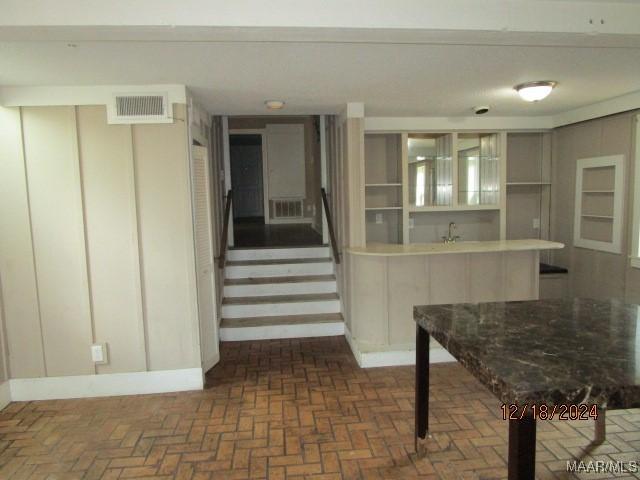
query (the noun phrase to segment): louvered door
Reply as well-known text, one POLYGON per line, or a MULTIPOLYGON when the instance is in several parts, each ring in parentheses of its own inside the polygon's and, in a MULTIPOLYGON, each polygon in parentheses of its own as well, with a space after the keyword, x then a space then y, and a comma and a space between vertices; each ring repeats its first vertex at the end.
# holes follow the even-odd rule
POLYGON ((200 339, 203 370, 208 370, 219 361, 218 334, 218 323, 216 317, 216 303, 214 283, 214 263, 211 209, 210 199, 208 153, 206 148, 193 145, 192 166, 193 210, 197 279, 198 305, 200 328, 200 339))

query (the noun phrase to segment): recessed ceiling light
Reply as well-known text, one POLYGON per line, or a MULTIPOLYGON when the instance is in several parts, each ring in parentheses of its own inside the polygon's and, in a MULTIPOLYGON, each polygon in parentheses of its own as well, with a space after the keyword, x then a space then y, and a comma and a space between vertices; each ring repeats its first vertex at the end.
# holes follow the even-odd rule
POLYGON ((555 81, 536 81, 532 82, 529 82, 517 85, 514 88, 518 93, 522 99, 529 102, 533 102, 541 100, 548 96, 557 84, 555 81))
POLYGON ((283 108, 284 108, 285 102, 280 100, 268 100, 264 102, 266 106, 269 110, 279 110, 283 108))
POLYGON ((426 157, 421 155, 419 155, 415 158, 417 159, 415 160, 422 161, 426 160, 426 157))

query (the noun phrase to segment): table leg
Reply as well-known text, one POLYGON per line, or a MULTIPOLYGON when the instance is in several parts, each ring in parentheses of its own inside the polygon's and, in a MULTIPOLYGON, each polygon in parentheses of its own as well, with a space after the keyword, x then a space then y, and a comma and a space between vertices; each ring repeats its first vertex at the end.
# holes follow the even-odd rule
POLYGON ((536 433, 536 420, 530 415, 528 415, 518 420, 509 420, 508 470, 508 480, 534 480, 535 476, 536 433))
POLYGON ((427 331, 418 325, 416 328, 416 367, 415 396, 415 406, 416 410, 415 417, 415 445, 416 453, 420 454, 419 447, 419 439, 425 440, 428 429, 428 402, 429 380, 429 335, 427 331))
POLYGON ((599 409, 598 414, 595 421, 595 437, 592 443, 594 446, 601 445, 606 439, 606 409, 599 409))

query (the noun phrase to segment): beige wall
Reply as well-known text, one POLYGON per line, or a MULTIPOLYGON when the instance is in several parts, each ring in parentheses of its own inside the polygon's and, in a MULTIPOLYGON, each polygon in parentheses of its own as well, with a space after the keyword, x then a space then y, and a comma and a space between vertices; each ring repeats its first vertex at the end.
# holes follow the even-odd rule
MULTIPOLYGON (((11 378, 16 378, 174 369, 200 366, 189 177, 187 126, 183 120, 169 124, 107 125, 105 107, 99 106, 0 109, 0 177, 3 183, 0 192, 0 273, 11 378), (91 343, 108 343, 109 364, 95 366, 90 359, 91 343)), ((185 105, 174 105, 174 116, 186 119, 185 105)))
POLYGON ((304 217, 313 219, 313 225, 316 230, 321 231, 321 224, 320 195, 319 190, 321 185, 320 168, 320 159, 319 136, 316 130, 315 123, 315 117, 307 116, 304 117, 296 116, 291 117, 287 116, 262 116, 258 117, 229 117, 229 130, 256 129, 264 129, 269 124, 304 124, 305 156, 305 189, 306 193, 305 206, 315 206, 315 215, 305 207, 304 217))
POLYGON ((569 268, 569 291, 571 296, 601 298, 618 298, 640 303, 640 273, 637 269, 630 267, 628 257, 631 249, 634 157, 633 150, 633 137, 635 133, 634 115, 638 112, 629 112, 555 129, 553 135, 552 220, 552 239, 566 244, 565 249, 553 251, 553 263, 569 268), (625 156, 625 184, 623 224, 624 228, 622 254, 615 254, 581 248, 573 247, 573 234, 576 168, 576 161, 582 158, 610 155, 621 154, 625 156))

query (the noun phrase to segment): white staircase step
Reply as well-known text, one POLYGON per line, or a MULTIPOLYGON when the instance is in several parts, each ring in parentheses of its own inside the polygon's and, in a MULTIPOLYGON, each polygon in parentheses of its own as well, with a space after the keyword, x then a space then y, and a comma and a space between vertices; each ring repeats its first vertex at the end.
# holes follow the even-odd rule
POLYGON ((328 314, 258 317, 237 318, 233 319, 223 318, 221 323, 220 336, 222 341, 237 341, 271 339, 288 338, 296 338, 343 335, 344 331, 343 316, 339 313, 332 313, 328 314))
POLYGON ((262 296, 246 297, 224 298, 222 304, 222 318, 260 317, 332 313, 340 313, 340 303, 337 294, 333 293, 323 294, 286 295, 276 296, 262 296))
POLYGON ((324 258, 310 259, 307 258, 303 259, 286 259, 264 260, 238 261, 230 261, 226 263, 225 270, 225 277, 229 279, 252 278, 295 276, 324 275, 329 275, 333 274, 333 264, 330 258, 324 258))
POLYGON ((244 249, 246 248, 230 249, 227 254, 228 261, 241 261, 264 260, 316 258, 330 258, 329 246, 314 246, 312 247, 274 248, 262 248, 244 249))
POLYGON ((242 279, 226 279, 224 283, 224 297, 230 298, 237 297, 241 297, 306 294, 321 293, 335 293, 337 290, 336 280, 334 275, 317 275, 313 276, 297 276, 250 278, 242 279))

